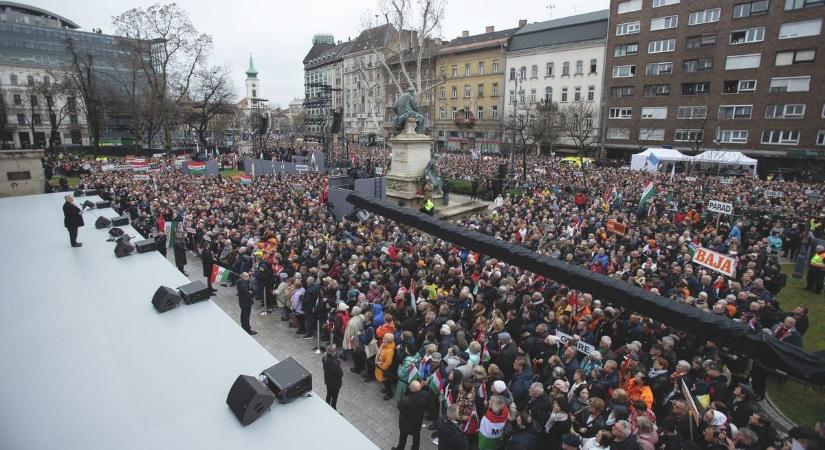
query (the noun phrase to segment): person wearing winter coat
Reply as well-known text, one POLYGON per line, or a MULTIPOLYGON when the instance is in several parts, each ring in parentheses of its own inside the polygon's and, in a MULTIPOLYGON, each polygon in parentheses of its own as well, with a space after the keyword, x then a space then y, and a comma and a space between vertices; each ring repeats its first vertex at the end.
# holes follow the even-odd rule
POLYGON ((658 441, 658 436, 655 425, 646 417, 642 416, 637 418, 637 422, 636 423, 638 428, 636 436, 638 445, 641 450, 656 450, 658 441))
POLYGON ((397 446, 393 449, 402 450, 406 447, 407 436, 412 436, 412 450, 418 450, 420 443, 420 434, 422 426, 424 413, 427 409, 429 398, 423 390, 420 382, 416 380, 410 383, 409 392, 404 395, 397 405, 399 412, 398 418, 399 424, 399 440, 397 446))
POLYGON ((338 395, 342 385, 343 372, 337 354, 337 348, 336 344, 332 344, 326 347, 326 352, 322 360, 324 375, 324 380, 327 392, 326 397, 326 402, 334 409, 336 409, 338 395))
POLYGON ((465 434, 459 425, 459 405, 455 404, 448 408, 446 414, 439 419, 437 423, 438 437, 438 450, 469 450, 470 447, 465 434))
MULTIPOLYGON (((404 350, 405 356, 399 365, 397 371, 397 380, 394 397, 395 397, 396 401, 400 401, 408 389, 408 380, 410 372, 413 367, 417 367, 420 363, 421 358, 418 352, 415 351, 415 344, 406 342, 404 350)), ((438 355, 439 361, 440 362, 442 356, 438 355)))
POLYGON ((390 333, 386 333, 383 337, 383 342, 377 352, 375 360, 375 367, 374 372, 375 380, 380 383, 384 383, 384 387, 382 391, 385 395, 383 400, 388 400, 393 397, 392 383, 392 379, 387 372, 392 365, 395 353, 394 335, 390 333))
POLYGON ((346 328, 345 329, 343 335, 343 350, 344 356, 342 358, 346 360, 348 354, 352 353, 353 349, 351 343, 352 338, 360 333, 364 327, 364 316, 361 312, 361 308, 357 306, 352 308, 352 313, 346 328))

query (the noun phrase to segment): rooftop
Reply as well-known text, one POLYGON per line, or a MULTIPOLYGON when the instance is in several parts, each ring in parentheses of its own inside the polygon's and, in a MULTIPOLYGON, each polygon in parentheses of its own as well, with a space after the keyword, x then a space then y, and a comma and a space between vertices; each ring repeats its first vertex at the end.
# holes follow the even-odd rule
POLYGON ((609 10, 601 10, 594 12, 529 24, 517 31, 509 42, 508 51, 515 51, 541 47, 602 39, 606 40, 609 14, 609 10))
MULTIPOLYGON (((23 4, 14 2, 0 1, 0 11, 6 12, 9 9, 17 12, 22 13, 21 19, 26 15, 33 16, 54 21, 56 21, 57 27, 62 28, 78 29, 81 26, 62 16, 44 9, 33 6, 23 4)), ((47 20, 40 24, 35 23, 35 25, 39 25, 50 26, 47 20)), ((32 24, 27 20, 23 19, 25 24, 32 24)), ((14 21, 7 18, 8 21, 14 21)))

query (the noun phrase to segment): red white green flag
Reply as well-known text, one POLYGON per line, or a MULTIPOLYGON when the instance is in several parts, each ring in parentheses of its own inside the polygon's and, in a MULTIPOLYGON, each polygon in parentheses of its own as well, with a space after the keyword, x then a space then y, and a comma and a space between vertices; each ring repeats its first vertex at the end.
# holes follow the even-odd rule
POLYGON ((240 183, 243 185, 251 185, 252 183, 252 176, 245 174, 241 174, 240 177, 240 183))
POLYGON ((214 284, 217 282, 223 282, 228 281, 231 272, 225 268, 214 264, 210 276, 210 284, 214 284))
POLYGON ((189 162, 188 167, 192 175, 204 175, 206 172, 206 166, 205 162, 189 162))

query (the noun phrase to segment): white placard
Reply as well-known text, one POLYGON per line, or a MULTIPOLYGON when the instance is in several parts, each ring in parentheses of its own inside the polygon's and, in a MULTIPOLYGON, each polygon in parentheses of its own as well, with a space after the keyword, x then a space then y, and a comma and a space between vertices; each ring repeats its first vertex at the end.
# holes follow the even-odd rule
POLYGON ((765 197, 770 198, 781 198, 783 197, 783 193, 779 191, 767 190, 764 195, 765 197))
POLYGON ((308 165, 304 164, 295 164, 295 170, 298 172, 307 172, 308 170, 308 165))
MULTIPOLYGON (((576 340, 576 349, 580 352, 586 355, 595 350, 594 346, 585 342, 581 340, 576 340)), ((568 341, 573 340, 573 337, 567 334, 557 330, 555 335, 558 337, 561 344, 566 345, 568 341)))
POLYGON ((693 262, 721 273, 731 278, 731 279, 735 278, 736 268, 736 259, 726 255, 701 247, 697 247, 692 259, 693 262))
POLYGON ((707 204, 707 210, 713 212, 730 215, 733 211, 733 207, 732 204, 719 201, 715 200, 709 200, 707 204))
POLYGON ((733 180, 730 178, 722 178, 719 180, 721 184, 729 185, 733 184, 733 180))

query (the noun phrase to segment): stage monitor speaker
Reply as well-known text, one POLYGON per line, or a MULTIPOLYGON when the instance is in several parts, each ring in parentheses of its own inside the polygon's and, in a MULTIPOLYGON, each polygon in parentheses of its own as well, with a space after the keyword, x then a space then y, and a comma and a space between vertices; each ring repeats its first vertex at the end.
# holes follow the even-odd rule
POLYGON ((262 372, 267 381, 267 386, 275 395, 278 402, 282 404, 288 403, 312 391, 312 375, 291 357, 270 367, 262 372))
POLYGON ((157 242, 153 239, 147 239, 139 241, 134 243, 138 253, 145 253, 157 250, 157 242))
POLYGON ((129 217, 130 216, 124 215, 116 217, 112 218, 111 217, 112 225, 113 227, 129 225, 129 217))
POLYGON ((227 397, 226 403, 243 426, 251 424, 267 411, 271 406, 275 399, 275 395, 255 377, 247 375, 240 375, 235 381, 232 386, 227 397))
POLYGON ((97 191, 93 189, 87 190, 81 190, 79 189, 74 191, 73 196, 76 197, 88 196, 97 195, 97 191))
POLYGON ((84 209, 94 209, 95 207, 95 203, 90 200, 87 200, 83 202, 82 207, 84 209))
POLYGON ((181 300, 180 295, 173 289, 165 286, 161 286, 156 291, 152 299, 152 304, 159 313, 165 312, 178 306, 181 300))
POLYGON ((195 281, 178 287, 178 291, 179 291, 183 300, 186 304, 190 304, 209 299, 211 292, 201 279, 195 281))
POLYGON ((109 201, 98 201, 100 202, 96 202, 95 207, 98 209, 108 208, 111 207, 111 202, 109 201))
POLYGON ((109 230, 108 232, 111 238, 118 238, 124 235, 126 233, 120 228, 114 227, 110 229, 109 230))
POLYGON ((124 240, 117 243, 115 247, 114 252, 117 258, 121 258, 127 256, 131 254, 135 251, 135 247, 129 242, 124 240))
POLYGON ((95 223, 95 227, 96 229, 100 229, 107 228, 111 226, 111 220, 102 216, 97 219, 95 223))

